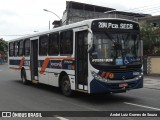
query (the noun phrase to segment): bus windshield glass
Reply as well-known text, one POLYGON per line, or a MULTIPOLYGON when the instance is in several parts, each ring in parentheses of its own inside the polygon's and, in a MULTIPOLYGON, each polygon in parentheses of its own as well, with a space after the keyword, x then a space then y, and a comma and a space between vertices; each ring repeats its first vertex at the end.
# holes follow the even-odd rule
POLYGON ((91 51, 90 52, 90 60, 92 64, 99 65, 103 65, 107 66, 114 65, 134 65, 141 64, 141 47, 140 42, 139 33, 134 32, 112 32, 101 31, 97 32, 93 32, 93 46, 91 51))

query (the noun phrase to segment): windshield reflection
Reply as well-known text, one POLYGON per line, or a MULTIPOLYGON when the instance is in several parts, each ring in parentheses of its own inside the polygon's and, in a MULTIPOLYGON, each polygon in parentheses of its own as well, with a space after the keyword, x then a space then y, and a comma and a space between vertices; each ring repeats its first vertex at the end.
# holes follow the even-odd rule
POLYGON ((94 32, 93 35, 93 47, 90 53, 90 59, 93 64, 108 65, 129 65, 140 64, 141 60, 140 59, 140 49, 141 51, 140 46, 139 34, 133 33, 118 33, 100 32, 94 32))

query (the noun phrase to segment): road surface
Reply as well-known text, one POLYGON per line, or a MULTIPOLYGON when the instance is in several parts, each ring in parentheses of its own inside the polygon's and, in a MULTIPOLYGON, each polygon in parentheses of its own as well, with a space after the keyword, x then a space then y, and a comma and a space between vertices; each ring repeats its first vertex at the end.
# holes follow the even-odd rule
MULTIPOLYGON (((12 70, 9 70, 7 65, 0 65, 0 111, 160 111, 160 89, 155 88, 155 89, 150 87, 150 86, 154 87, 153 84, 149 85, 149 79, 153 80, 153 78, 145 78, 146 82, 144 84, 144 88, 130 91, 124 93, 108 95, 96 95, 78 94, 74 97, 71 97, 73 98, 63 96, 59 90, 60 89, 58 89, 54 87, 43 85, 23 85, 20 80, 20 77, 15 74, 12 70)), ((106 120, 106 117, 68 117, 54 116, 56 117, 41 118, 37 118, 37 120, 45 119, 46 120, 76 120, 74 119, 83 120, 88 120, 90 119, 95 120, 99 119, 100 120, 106 120)), ((144 117, 146 118, 140 117, 108 117, 107 119, 115 120, 149 120, 152 118, 150 117, 144 117)), ((22 118, 25 120, 31 120, 35 118, 33 118, 22 118)), ((155 117, 151 119, 153 120, 160 119, 156 117, 155 117)), ((158 79, 155 78, 157 81, 156 86, 159 82, 158 79)), ((0 120, 5 120, 6 118, 0 118, 0 120)), ((6 119, 9 120, 14 118, 8 118, 6 119)), ((19 119, 23 119, 21 118, 15 118, 16 120, 19 119)))

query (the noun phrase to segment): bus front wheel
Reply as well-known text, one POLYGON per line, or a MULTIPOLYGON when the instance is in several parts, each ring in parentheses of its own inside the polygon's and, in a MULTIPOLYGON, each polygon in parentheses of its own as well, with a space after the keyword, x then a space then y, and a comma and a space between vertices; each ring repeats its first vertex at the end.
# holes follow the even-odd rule
POLYGON ((68 97, 73 95, 73 91, 71 89, 71 85, 69 79, 67 75, 66 75, 62 78, 61 87, 62 92, 65 96, 69 96, 68 97))

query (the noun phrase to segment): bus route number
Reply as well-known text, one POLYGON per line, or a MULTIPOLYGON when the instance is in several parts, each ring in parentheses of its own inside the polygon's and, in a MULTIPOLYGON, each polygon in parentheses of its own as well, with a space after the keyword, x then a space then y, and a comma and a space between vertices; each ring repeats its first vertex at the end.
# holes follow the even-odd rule
POLYGON ((98 27, 101 28, 114 29, 131 29, 129 30, 133 29, 133 24, 122 23, 114 24, 116 23, 106 22, 98 22, 98 27))
POLYGON ((99 28, 108 28, 108 24, 105 22, 98 22, 99 24, 99 28))

